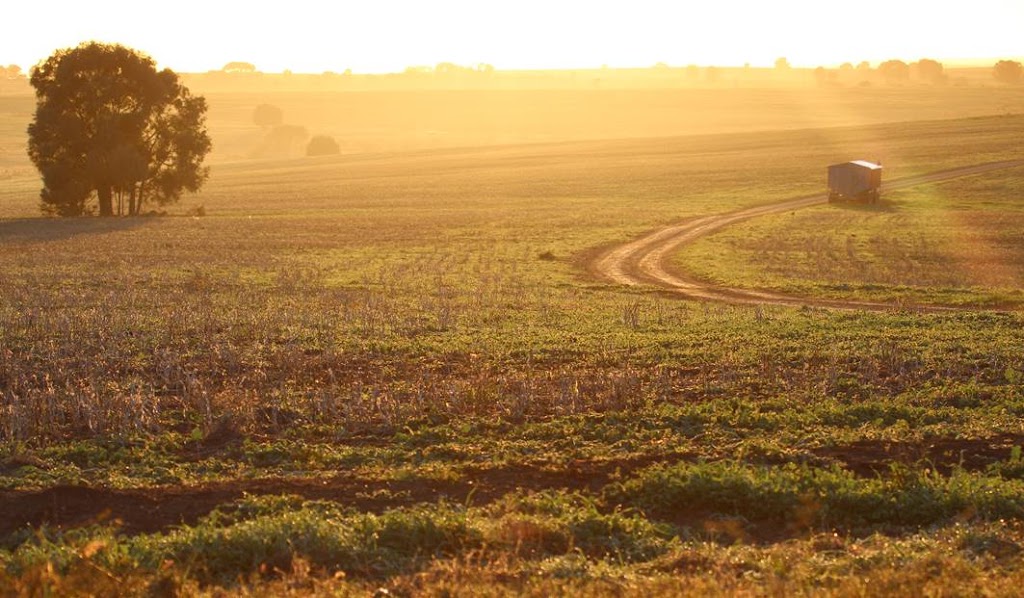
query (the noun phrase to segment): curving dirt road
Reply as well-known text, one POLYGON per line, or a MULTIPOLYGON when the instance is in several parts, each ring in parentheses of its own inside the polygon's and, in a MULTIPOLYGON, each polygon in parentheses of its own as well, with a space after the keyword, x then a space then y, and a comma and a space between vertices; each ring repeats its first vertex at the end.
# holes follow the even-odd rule
MULTIPOLYGON (((827 202, 827 194, 821 194, 728 213, 702 217, 650 233, 638 239, 608 250, 592 261, 591 266, 599 275, 615 283, 632 286, 653 285, 686 298, 715 301, 737 304, 766 304, 828 307, 846 309, 884 310, 897 307, 892 303, 802 297, 772 292, 728 287, 698 280, 677 272, 670 272, 666 266, 668 259, 676 249, 731 224, 761 216, 819 205, 827 202)), ((887 182, 883 184, 882 191, 888 191, 1015 167, 1024 166, 1024 160, 1012 160, 941 171, 887 182)), ((954 311, 960 308, 937 306, 915 306, 916 309, 928 311, 954 311)))

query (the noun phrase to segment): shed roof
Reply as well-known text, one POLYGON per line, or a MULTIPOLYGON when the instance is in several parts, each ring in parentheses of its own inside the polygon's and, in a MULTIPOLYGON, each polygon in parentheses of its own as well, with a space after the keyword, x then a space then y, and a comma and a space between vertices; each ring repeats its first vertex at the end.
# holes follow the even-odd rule
POLYGON ((862 168, 866 168, 872 170, 882 170, 882 165, 862 160, 857 160, 855 161, 846 162, 830 165, 828 169, 837 168, 843 168, 852 165, 862 168))
POLYGON ((882 165, 862 160, 857 160, 849 162, 852 164, 858 165, 858 166, 871 169, 872 170, 878 170, 882 169, 882 165))

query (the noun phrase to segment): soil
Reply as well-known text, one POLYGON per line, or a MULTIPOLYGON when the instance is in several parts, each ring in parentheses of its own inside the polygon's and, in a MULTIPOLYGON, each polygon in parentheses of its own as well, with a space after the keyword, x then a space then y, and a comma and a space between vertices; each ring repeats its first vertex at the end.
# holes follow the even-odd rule
MULTIPOLYGON (((651 465, 696 460, 695 454, 671 453, 662 455, 595 461, 577 461, 564 466, 520 465, 501 468, 464 470, 458 480, 411 479, 405 480, 383 480, 361 479, 347 472, 321 478, 274 478, 227 481, 202 485, 120 489, 65 485, 34 491, 0 491, 0 538, 25 527, 46 525, 68 528, 117 520, 125 533, 145 533, 159 531, 181 524, 193 524, 219 506, 230 504, 246 495, 296 495, 308 499, 329 500, 367 512, 378 513, 391 508, 447 500, 460 504, 487 505, 514 491, 571 490, 597 492, 613 480, 629 476, 651 465)), ((957 467, 980 471, 993 463, 1009 459, 1013 447, 1024 445, 1024 434, 1004 434, 984 439, 932 439, 922 443, 865 440, 846 445, 812 450, 811 455, 822 463, 837 463, 862 476, 886 475, 893 463, 925 466, 946 473, 957 467)), ((717 520, 706 513, 678 513, 686 521, 717 520)))
POLYGON ((232 503, 246 495, 294 495, 313 500, 329 500, 367 512, 380 512, 391 508, 445 499, 460 504, 487 504, 519 489, 532 490, 556 489, 597 491, 617 475, 626 475, 660 461, 677 461, 689 457, 678 453, 652 458, 648 457, 603 461, 580 461, 558 468, 524 465, 493 469, 465 470, 459 480, 410 479, 406 480, 370 480, 343 473, 321 478, 274 478, 227 481, 196 486, 166 486, 146 488, 113 489, 73 485, 63 485, 36 491, 0 491, 0 538, 25 527, 47 525, 69 528, 117 520, 126 533, 156 532, 180 524, 193 524, 219 506, 232 503))
POLYGON ((817 456, 838 463, 859 475, 867 476, 885 474, 893 463, 930 467, 945 474, 958 467, 971 471, 980 471, 994 463, 1008 460, 1014 447, 1024 445, 1024 434, 1002 434, 990 438, 972 439, 951 438, 947 439, 932 439, 923 443, 911 443, 868 440, 855 442, 851 444, 814 451, 817 456))

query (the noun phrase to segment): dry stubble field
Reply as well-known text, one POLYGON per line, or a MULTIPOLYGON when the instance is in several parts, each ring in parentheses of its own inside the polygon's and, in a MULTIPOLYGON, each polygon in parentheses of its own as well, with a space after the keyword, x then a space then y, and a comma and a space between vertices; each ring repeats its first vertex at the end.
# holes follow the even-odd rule
MULTIPOLYGON (((1003 114, 1021 103, 1019 90, 859 90, 841 102, 825 102, 835 91, 775 96, 776 106, 749 123, 677 91, 719 128, 686 127, 665 97, 643 121, 677 123, 660 132, 629 120, 635 110, 607 108, 603 119, 618 124, 592 139, 587 118, 560 130, 545 98, 527 104, 552 142, 504 145, 441 127, 451 115, 437 116, 441 141, 423 141, 423 115, 381 137, 372 152, 313 159, 245 160, 247 97, 212 98, 211 131, 223 141, 208 188, 164 217, 107 221, 34 219, 34 186, 14 153, 4 154, 9 175, 0 192, 0 511, 0 585, 15 593, 38 589, 203 592, 222 587, 258 593, 364 593, 383 587, 397 594, 876 593, 1013 593, 1021 588, 1024 508, 1022 315, 978 310, 929 315, 902 309, 876 313, 700 304, 607 284, 588 273, 601 248, 677 220, 819 192, 825 164, 852 157, 882 158, 892 177, 1018 157, 1024 117, 1003 114), (809 128, 792 125, 802 112, 839 115, 809 128), (184 215, 202 204, 206 217, 184 215)), ((1012 303, 1019 291, 1020 169, 896 193, 878 210, 826 207, 731 227, 681 253, 680 267, 733 282, 816 294, 861 293, 963 304, 1012 303), (958 244, 988 256, 977 269, 958 244), (951 281, 945 262, 971 273, 951 281)), ((723 90, 716 105, 761 102, 766 98, 723 90)), ((525 125, 507 125, 514 142, 538 141, 525 125)), ((15 137, 21 108, 4 112, 0 124, 15 137)), ((649 105, 650 98, 634 97, 626 107, 649 105)))

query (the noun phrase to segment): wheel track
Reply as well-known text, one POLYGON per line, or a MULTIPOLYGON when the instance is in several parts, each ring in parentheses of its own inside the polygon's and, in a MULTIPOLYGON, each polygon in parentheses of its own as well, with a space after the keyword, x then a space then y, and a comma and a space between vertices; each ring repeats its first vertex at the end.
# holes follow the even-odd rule
MULTIPOLYGON (((591 266, 600 276, 614 283, 629 286, 655 286, 684 298, 744 305, 786 305, 828 307, 841 309, 886 310, 898 307, 894 303, 854 300, 812 298, 767 291, 735 288, 699 280, 681 273, 670 271, 667 266, 668 259, 679 247, 697 240, 730 225, 758 217, 820 205, 827 202, 827 194, 819 194, 722 214, 701 217, 655 231, 604 252, 591 262, 591 266)), ((882 191, 890 191, 1016 167, 1024 166, 1024 160, 1009 160, 940 171, 883 183, 882 191)), ((957 311, 965 308, 931 305, 919 305, 914 308, 923 311, 957 311)))

